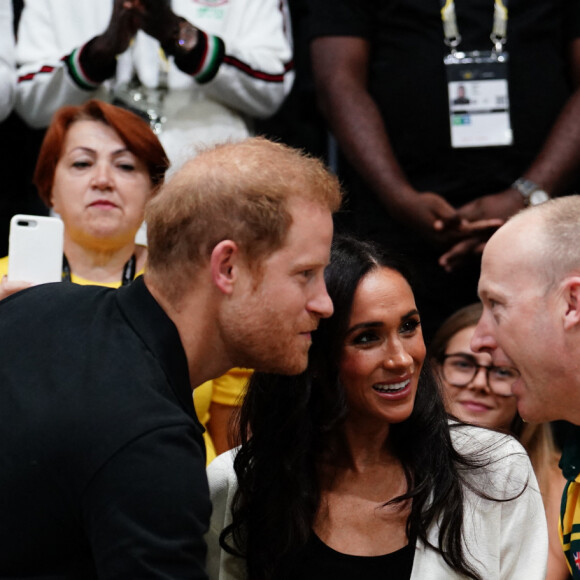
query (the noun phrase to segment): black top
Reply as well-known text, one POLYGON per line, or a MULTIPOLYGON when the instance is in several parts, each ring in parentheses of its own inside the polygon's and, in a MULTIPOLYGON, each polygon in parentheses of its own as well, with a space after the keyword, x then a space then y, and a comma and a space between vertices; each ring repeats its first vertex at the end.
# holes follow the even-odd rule
POLYGON ((118 290, 71 284, 45 284, 16 294, 0 302, 0 577, 50 580, 155 578, 160 579, 204 579, 205 545, 202 538, 209 524, 210 509, 201 426, 195 416, 186 358, 176 328, 148 291, 142 279, 118 290))
MULTIPOLYGON (((397 158, 413 186, 420 191, 436 191, 458 205, 482 195, 501 191, 510 185, 530 164, 538 152, 563 105, 572 92, 567 67, 567 47, 570 41, 580 35, 580 2, 573 0, 509 0, 506 50, 509 54, 509 93, 514 146, 451 149, 447 83, 443 59, 449 50, 444 43, 439 0, 311 0, 311 36, 356 36, 368 39, 372 46, 369 76, 369 90, 380 108, 397 158)), ((492 31, 494 0, 455 0, 459 32, 463 39, 459 50, 492 50, 489 36, 492 31)))
POLYGON ((301 558, 298 558, 296 564, 285 578, 297 580, 322 580, 326 579, 339 580, 352 580, 358 578, 366 580, 409 580, 412 570, 415 548, 414 542, 392 553, 378 556, 358 556, 341 553, 334 550, 321 541, 316 535, 313 533, 305 548, 301 558))

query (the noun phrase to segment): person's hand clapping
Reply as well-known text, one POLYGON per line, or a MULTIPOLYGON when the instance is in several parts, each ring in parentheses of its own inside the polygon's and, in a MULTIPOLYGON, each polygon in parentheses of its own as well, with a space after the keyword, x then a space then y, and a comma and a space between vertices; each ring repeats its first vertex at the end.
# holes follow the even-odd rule
POLYGON ((110 58, 122 53, 128 48, 133 38, 141 26, 142 17, 139 0, 115 0, 113 6, 113 10, 106 30, 100 35, 96 37, 91 44, 91 49, 94 53, 94 57, 105 58, 110 58))
POLYGON ((140 27, 146 33, 159 41, 162 46, 166 46, 177 36, 179 29, 179 24, 183 20, 172 11, 170 0, 136 0, 135 3, 140 15, 141 21, 140 27))

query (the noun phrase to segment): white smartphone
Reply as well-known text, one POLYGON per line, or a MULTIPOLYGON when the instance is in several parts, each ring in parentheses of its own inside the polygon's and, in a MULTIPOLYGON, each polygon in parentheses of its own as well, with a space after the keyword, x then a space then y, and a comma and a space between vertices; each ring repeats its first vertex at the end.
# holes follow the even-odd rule
POLYGON ((19 214, 11 217, 9 240, 8 281, 24 281, 36 284, 60 281, 62 276, 64 226, 61 218, 19 214))

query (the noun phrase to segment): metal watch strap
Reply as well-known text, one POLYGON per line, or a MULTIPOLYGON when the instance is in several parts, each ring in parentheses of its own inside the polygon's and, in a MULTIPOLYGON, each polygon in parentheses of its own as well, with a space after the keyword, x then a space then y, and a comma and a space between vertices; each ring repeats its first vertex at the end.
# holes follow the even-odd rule
POLYGON ((542 193, 541 200, 535 204, 548 200, 549 197, 544 191, 542 187, 530 180, 525 178, 517 178, 513 183, 511 187, 519 191, 523 198, 526 206, 530 205, 531 200, 531 196, 536 192, 542 193))

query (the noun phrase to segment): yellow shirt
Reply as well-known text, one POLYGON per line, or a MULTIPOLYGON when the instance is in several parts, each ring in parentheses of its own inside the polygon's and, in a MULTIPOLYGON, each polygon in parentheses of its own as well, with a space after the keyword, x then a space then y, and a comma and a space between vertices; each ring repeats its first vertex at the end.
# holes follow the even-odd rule
POLYGON ((216 457, 216 450, 207 429, 207 425, 210 419, 210 406, 212 402, 230 406, 240 406, 242 401, 248 379, 251 375, 252 371, 246 369, 234 368, 224 375, 220 377, 206 382, 194 389, 194 404, 197 415, 200 421, 205 428, 204 437, 206 445, 207 459, 207 465, 216 457))
MULTIPOLYGON (((88 280, 76 275, 71 272, 71 282, 75 283, 79 285, 95 285, 107 287, 112 288, 119 288, 121 285, 121 279, 117 282, 97 282, 88 280)), ((8 273, 8 256, 0 258, 0 279, 8 273)), ((144 269, 142 269, 136 273, 136 277, 144 273, 144 269)))

